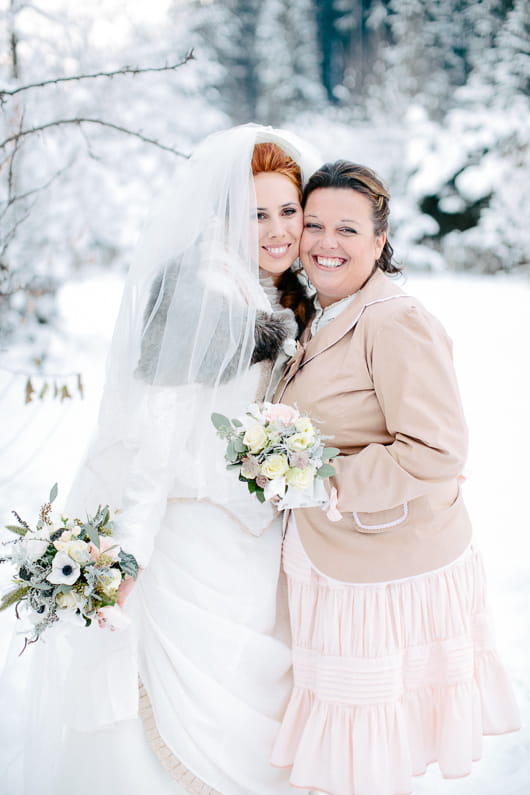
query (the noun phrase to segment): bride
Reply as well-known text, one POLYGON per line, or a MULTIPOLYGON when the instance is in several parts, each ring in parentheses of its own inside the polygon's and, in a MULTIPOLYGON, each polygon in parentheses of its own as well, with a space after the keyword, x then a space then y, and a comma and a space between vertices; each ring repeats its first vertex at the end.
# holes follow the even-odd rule
POLYGON ((292 792, 285 772, 269 766, 269 755, 291 688, 290 638, 280 576, 281 525, 269 504, 260 505, 223 463, 224 443, 217 438, 209 418, 213 410, 236 417, 251 403, 272 393, 305 319, 308 301, 291 265, 296 261, 302 228, 301 183, 318 163, 307 146, 290 133, 247 124, 208 137, 181 169, 144 235, 129 273, 107 364, 107 375, 97 431, 68 501, 67 514, 78 517, 107 502, 115 511, 116 534, 125 550, 134 553, 143 570, 123 607, 131 623, 122 631, 53 627, 46 642, 30 649, 34 671, 25 694, 30 706, 20 766, 4 773, 9 795, 111 793, 139 795, 148 789, 161 795, 189 792, 228 795, 268 795, 292 792))

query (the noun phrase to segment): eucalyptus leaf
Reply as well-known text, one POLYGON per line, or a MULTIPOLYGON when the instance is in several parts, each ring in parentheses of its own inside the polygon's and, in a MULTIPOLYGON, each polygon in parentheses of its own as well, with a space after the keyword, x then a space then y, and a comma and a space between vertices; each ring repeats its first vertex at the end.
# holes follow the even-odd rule
POLYGON ((334 467, 326 463, 317 470, 316 475, 322 479, 330 477, 335 475, 336 471, 334 467))
POLYGON ((226 465, 226 469, 228 470, 239 469, 241 465, 239 462, 235 462, 237 463, 229 463, 226 465))
POLYGON ((99 551, 100 547, 100 541, 98 531, 99 530, 90 523, 82 524, 82 529, 86 534, 90 540, 96 547, 99 551))
POLYGON ((106 526, 110 519, 110 511, 108 505, 107 505, 102 509, 101 514, 102 514, 99 523, 98 521, 99 527, 103 527, 106 526))
POLYGON ((322 452, 322 460, 327 461, 332 458, 340 454, 340 449, 333 447, 326 447, 322 452))
POLYGON ((234 427, 243 427, 243 423, 239 420, 236 418, 237 419, 232 419, 232 421, 231 422, 234 427))
POLYGON ((58 485, 56 482, 52 487, 50 492, 49 499, 49 504, 53 503, 56 498, 58 494, 58 485))

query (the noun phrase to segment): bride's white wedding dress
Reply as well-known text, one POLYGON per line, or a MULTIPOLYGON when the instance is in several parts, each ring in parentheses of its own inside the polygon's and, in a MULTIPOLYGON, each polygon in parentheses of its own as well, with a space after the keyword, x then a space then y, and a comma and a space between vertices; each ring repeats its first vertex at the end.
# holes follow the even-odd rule
POLYGON ((71 517, 93 514, 99 502, 119 509, 116 535, 125 550, 135 555, 144 569, 126 603, 132 624, 121 632, 68 626, 62 620, 17 661, 18 642, 0 685, 0 792, 4 795, 168 795, 184 792, 229 795, 288 795, 288 772, 270 766, 270 753, 291 688, 291 662, 287 610, 280 577, 281 525, 270 504, 260 505, 224 464, 225 442, 215 436, 209 415, 214 411, 235 417, 264 395, 270 376, 259 363, 252 366, 257 313, 278 310, 276 289, 258 283, 258 237, 249 219, 256 215, 256 201, 250 167, 255 142, 273 141, 299 162, 311 159, 293 135, 254 125, 245 125, 210 136, 181 167, 137 250, 130 269, 107 364, 107 377, 96 436, 66 509, 71 517))
MULTIPOLYGON (((286 600, 280 576, 281 522, 268 505, 259 505, 232 472, 222 472, 212 500, 185 498, 181 487, 171 491, 149 565, 140 576, 126 604, 133 626, 123 631, 61 627, 50 629, 48 641, 26 649, 25 658, 33 657, 33 673, 24 691, 29 701, 25 754, 10 768, 8 795, 115 793, 126 795, 143 795, 147 787, 158 795, 219 792, 223 795, 268 795, 292 792, 286 771, 271 767, 268 757, 291 689, 291 657, 286 600), (139 676, 144 690, 139 706, 143 720, 135 716, 139 676)), ((220 458, 224 443, 216 439, 210 456, 220 458)), ((143 473, 145 489, 156 474, 147 467, 143 473)), ((142 511, 150 507, 142 499, 142 511)))

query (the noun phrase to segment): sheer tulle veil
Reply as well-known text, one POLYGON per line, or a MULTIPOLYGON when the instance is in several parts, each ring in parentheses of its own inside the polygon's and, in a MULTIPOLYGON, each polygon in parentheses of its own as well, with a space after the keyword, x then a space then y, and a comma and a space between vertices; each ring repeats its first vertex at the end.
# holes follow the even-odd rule
MULTIPOLYGON (((250 123, 211 135, 177 169, 164 196, 147 225, 129 271, 107 363, 106 380, 96 433, 68 500, 69 511, 91 510, 104 502, 122 511, 116 525, 127 528, 129 544, 134 531, 161 521, 152 499, 141 499, 143 489, 161 493, 171 487, 175 496, 221 498, 216 489, 226 488, 222 450, 209 421, 211 411, 225 411, 235 417, 252 399, 249 368, 254 342, 253 330, 256 311, 270 309, 258 279, 257 225, 254 221, 256 202, 250 164, 254 145, 259 142, 275 142, 301 166, 304 180, 321 164, 313 148, 291 133, 250 123)), ((135 549, 141 558, 149 557, 149 538, 138 539, 135 549)))
MULTIPOLYGON (((216 436, 209 415, 216 410, 236 417, 256 396, 251 364, 255 312, 271 308, 259 284, 255 194, 250 165, 254 143, 274 141, 300 165, 305 179, 321 164, 316 153, 292 133, 248 123, 210 136, 177 169, 144 230, 131 263, 107 361, 105 383, 95 432, 64 508, 67 515, 81 517, 108 502, 124 547, 135 554, 142 565, 147 566, 169 497, 188 500, 207 498, 229 505, 236 516, 247 511, 249 527, 258 511, 236 478, 227 477, 223 457, 223 444, 216 436)), ((45 641, 32 646, 19 661, 20 638, 13 646, 2 680, 0 765, 8 795, 53 794, 61 777, 61 756, 69 729, 92 732, 136 715, 138 691, 134 631, 109 633, 94 626, 87 629, 68 628, 61 623, 45 641)))

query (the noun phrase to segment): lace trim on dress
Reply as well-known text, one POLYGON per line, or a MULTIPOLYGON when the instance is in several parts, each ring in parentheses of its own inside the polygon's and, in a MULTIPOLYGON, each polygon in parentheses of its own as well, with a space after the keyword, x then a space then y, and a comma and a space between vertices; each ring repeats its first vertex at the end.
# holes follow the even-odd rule
POLYGON ((139 679, 139 713, 143 723, 148 743, 159 760, 175 781, 179 783, 186 792, 192 795, 222 795, 198 778, 177 759, 165 743, 158 731, 151 703, 143 683, 139 679))

